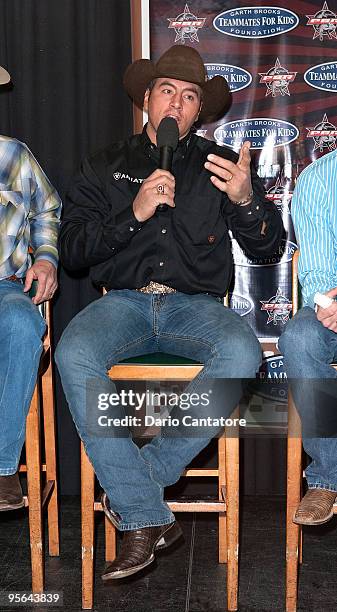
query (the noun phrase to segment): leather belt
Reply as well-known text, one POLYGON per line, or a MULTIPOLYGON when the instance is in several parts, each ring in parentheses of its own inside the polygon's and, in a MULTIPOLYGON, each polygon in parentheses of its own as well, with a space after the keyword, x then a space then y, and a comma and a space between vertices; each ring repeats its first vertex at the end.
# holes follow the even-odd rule
POLYGON ((166 294, 175 293, 178 291, 177 290, 171 287, 152 281, 148 284, 149 285, 139 288, 137 288, 136 291, 149 294, 166 294))
POLYGON ((14 274, 6 278, 5 278, 1 280, 12 281, 22 283, 24 279, 18 277, 14 274))

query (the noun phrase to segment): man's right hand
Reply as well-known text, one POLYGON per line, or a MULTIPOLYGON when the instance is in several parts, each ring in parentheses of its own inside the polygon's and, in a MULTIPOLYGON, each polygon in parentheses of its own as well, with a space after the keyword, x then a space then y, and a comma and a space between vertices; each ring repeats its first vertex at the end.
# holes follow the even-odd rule
POLYGON ((155 214, 157 206, 160 204, 166 204, 171 207, 175 207, 174 199, 175 187, 175 178, 170 172, 160 169, 156 169, 149 177, 144 180, 140 189, 133 203, 133 211, 136 218, 139 222, 144 222, 155 214), (164 186, 164 193, 160 193, 160 187, 164 186))
MULTIPOLYGON (((327 308, 323 308, 320 306, 318 306, 317 311, 317 318, 322 324, 325 327, 336 333, 337 333, 337 300, 332 305, 327 308)), ((324 294, 334 299, 337 295, 337 288, 334 288, 324 294)))

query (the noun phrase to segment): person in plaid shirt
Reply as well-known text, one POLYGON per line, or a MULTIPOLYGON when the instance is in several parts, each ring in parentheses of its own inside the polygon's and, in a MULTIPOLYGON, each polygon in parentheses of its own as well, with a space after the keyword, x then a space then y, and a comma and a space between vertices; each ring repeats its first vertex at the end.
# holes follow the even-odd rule
MULTIPOLYGON (((13 138, 0 135, 0 347, 0 511, 21 508, 24 504, 22 492, 17 469, 25 436, 25 423, 36 379, 42 347, 42 339, 45 329, 45 322, 36 305, 52 298, 57 286, 57 266, 58 262, 57 243, 61 206, 60 198, 26 145, 13 138), (35 296, 31 299, 29 294, 33 281, 38 285, 35 296)), ((0 86, 10 82, 10 76, 6 70, 0 67, 0 86)))

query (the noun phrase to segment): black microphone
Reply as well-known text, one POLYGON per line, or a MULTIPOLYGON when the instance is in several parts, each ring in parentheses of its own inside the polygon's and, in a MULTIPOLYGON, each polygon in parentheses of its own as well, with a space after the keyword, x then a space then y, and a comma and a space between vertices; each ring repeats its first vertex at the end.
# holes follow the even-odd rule
MULTIPOLYGON (((160 154, 159 168, 171 172, 173 153, 176 149, 178 145, 179 135, 179 131, 177 121, 172 117, 164 117, 161 121, 158 127, 157 134, 157 147, 159 148, 160 154)), ((168 204, 159 204, 156 211, 163 212, 168 209, 168 204)))

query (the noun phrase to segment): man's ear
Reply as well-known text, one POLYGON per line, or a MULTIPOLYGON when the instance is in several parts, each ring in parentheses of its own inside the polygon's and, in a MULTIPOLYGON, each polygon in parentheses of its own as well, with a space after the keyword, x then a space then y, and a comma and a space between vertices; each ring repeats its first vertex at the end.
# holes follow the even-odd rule
POLYGON ((201 110, 202 110, 203 102, 201 101, 199 109, 197 116, 195 120, 195 124, 198 121, 201 110))
POLYGON ((143 110, 146 112, 148 112, 148 102, 150 94, 150 90, 148 89, 147 89, 144 95, 143 110))

